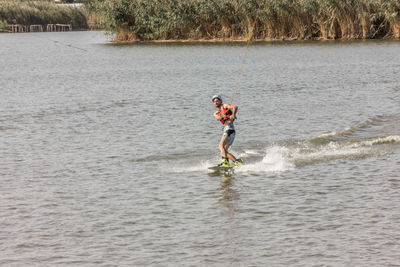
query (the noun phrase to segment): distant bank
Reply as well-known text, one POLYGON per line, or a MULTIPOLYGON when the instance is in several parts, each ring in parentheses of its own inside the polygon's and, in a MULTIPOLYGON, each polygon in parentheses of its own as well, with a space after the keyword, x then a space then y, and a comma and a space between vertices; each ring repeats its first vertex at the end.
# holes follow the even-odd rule
POLYGON ((81 30, 86 30, 90 28, 104 29, 114 33, 115 41, 120 42, 154 41, 158 42, 179 41, 242 41, 250 39, 254 41, 283 40, 336 39, 378 39, 383 38, 400 39, 400 0, 394 0, 208 0, 85 0, 78 4, 57 4, 51 0, 38 0, 34 1, 16 0, 0 0, 0 31, 12 31, 81 30))
POLYGON ((86 14, 82 4, 56 4, 52 1, 26 1, 4 0, 0 0, 0 31, 5 32, 47 31, 84 30, 88 29, 87 14, 86 14))
POLYGON ((246 40, 250 38, 254 40, 296 40, 319 39, 355 39, 400 38, 400 1, 395 0, 253 0, 137 0, 90 0, 85 3, 88 10, 97 17, 101 27, 115 33, 116 41, 122 42, 149 41, 194 41, 198 40, 213 41, 221 40, 226 41, 246 40))

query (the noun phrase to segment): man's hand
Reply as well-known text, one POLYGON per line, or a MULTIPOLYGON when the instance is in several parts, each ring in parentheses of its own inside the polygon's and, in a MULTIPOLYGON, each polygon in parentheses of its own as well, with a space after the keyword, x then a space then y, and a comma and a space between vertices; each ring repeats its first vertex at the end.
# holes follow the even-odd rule
POLYGON ((214 113, 214 118, 215 116, 216 120, 220 120, 224 117, 220 116, 222 115, 221 112, 218 111, 214 113))

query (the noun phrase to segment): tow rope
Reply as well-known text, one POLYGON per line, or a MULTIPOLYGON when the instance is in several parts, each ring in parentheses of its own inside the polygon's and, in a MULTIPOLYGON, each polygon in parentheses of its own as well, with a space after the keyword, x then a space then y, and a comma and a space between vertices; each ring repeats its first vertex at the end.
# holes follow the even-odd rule
POLYGON ((243 69, 243 67, 245 63, 248 50, 248 48, 250 41, 251 38, 250 37, 247 41, 246 47, 243 55, 241 64, 240 69, 236 77, 235 81, 234 88, 230 103, 232 105, 234 98, 236 94, 237 88, 240 80, 240 76, 243 69))

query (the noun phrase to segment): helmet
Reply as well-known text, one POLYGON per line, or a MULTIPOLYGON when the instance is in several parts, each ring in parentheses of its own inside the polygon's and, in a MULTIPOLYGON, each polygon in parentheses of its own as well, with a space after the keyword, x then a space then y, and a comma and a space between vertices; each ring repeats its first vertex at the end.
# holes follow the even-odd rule
POLYGON ((214 99, 219 99, 222 103, 222 97, 219 95, 215 95, 212 97, 212 101, 214 101, 214 99))

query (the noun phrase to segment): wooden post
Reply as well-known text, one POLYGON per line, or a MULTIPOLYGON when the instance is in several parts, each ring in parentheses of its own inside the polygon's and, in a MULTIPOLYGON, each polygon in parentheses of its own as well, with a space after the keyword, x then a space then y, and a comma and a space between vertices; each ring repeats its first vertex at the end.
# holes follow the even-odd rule
POLYGON ((53 32, 57 30, 56 27, 56 25, 54 24, 47 24, 47 28, 46 31, 51 32, 53 32))

